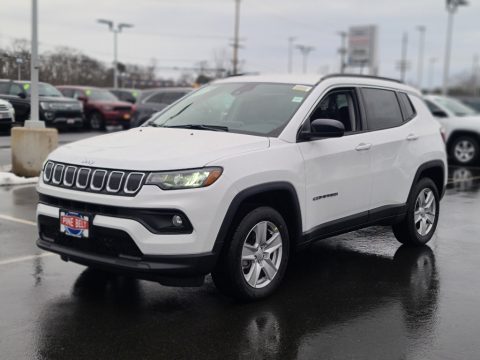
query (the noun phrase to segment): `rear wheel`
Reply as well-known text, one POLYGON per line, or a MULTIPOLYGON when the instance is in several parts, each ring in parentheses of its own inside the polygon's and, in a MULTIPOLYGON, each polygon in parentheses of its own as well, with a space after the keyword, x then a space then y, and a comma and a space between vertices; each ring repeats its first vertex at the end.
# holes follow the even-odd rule
POLYGON ((271 207, 259 207, 246 214, 239 223, 228 246, 222 253, 220 260, 212 274, 214 282, 218 289, 227 295, 243 300, 253 300, 268 296, 278 287, 284 277, 289 255, 289 238, 286 224, 280 213, 271 207))
POLYGON ((480 147, 478 141, 474 137, 468 136, 459 136, 452 141, 450 148, 450 155, 456 163, 464 165, 471 165, 477 162, 480 152, 480 147))
POLYGON ((422 178, 418 183, 414 185, 412 192, 407 204, 407 213, 403 221, 393 226, 393 231, 398 241, 404 244, 409 245, 420 246, 426 244, 432 237, 435 231, 438 222, 439 210, 439 197, 438 190, 434 182, 429 178, 422 178))

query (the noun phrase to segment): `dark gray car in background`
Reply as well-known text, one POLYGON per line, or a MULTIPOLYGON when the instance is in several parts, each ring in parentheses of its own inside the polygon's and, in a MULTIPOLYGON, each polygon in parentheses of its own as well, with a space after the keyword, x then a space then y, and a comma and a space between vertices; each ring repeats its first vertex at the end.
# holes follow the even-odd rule
POLYGON ((137 127, 141 125, 146 121, 154 114, 162 110, 166 107, 184 96, 193 90, 193 88, 186 88, 167 88, 143 90, 138 97, 134 107, 131 125, 133 127, 137 127))

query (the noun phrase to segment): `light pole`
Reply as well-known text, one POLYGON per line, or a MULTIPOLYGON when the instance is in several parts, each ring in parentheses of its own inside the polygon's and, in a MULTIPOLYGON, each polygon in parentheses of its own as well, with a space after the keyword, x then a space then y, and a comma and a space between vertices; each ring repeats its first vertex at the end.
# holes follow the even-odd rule
POLYGON ((429 63, 429 73, 428 86, 430 93, 433 93, 433 88, 434 70, 434 66, 437 61, 437 59, 435 58, 430 58, 429 63))
POLYGON ((425 39, 426 27, 424 26, 417 26, 417 30, 419 31, 419 44, 418 57, 417 78, 417 85, 420 90, 422 90, 423 82, 423 71, 424 57, 425 39))
POLYGON ((235 13, 234 32, 233 53, 233 57, 232 62, 233 70, 232 68, 233 75, 236 75, 238 71, 238 65, 239 61, 238 56, 240 45, 239 33, 240 23, 240 0, 235 0, 235 13))
POLYGON ((114 36, 114 54, 113 71, 114 69, 113 76, 113 87, 116 88, 118 87, 118 34, 122 32, 122 29, 127 28, 132 28, 133 26, 132 24, 124 23, 115 24, 113 21, 109 20, 102 19, 98 19, 97 22, 108 26, 110 31, 112 31, 114 36))
POLYGON ((340 55, 340 73, 344 74, 346 66, 346 60, 345 62, 347 51, 346 44, 347 32, 343 31, 341 31, 337 33, 341 38, 341 46, 338 51, 340 55))
POLYGON ((30 94, 30 117, 29 121, 26 121, 24 126, 28 128, 44 128, 45 126, 44 122, 39 120, 39 94, 38 90, 39 72, 38 43, 38 5, 37 0, 32 0, 31 39, 31 71, 30 94))
POLYGON ((480 68, 479 65, 480 59, 478 54, 475 54, 473 58, 472 78, 473 90, 473 96, 476 97, 478 93, 479 81, 479 72, 480 68))
POLYGON ((443 96, 448 95, 449 79, 449 73, 452 43, 453 23, 454 14, 455 14, 459 6, 465 6, 469 3, 465 0, 447 0, 446 9, 447 7, 448 17, 447 28, 446 45, 444 62, 444 66, 443 83, 442 92, 443 96))
POLYGON ((16 59, 17 69, 18 77, 18 81, 21 81, 21 67, 23 63, 24 62, 22 58, 17 57, 16 59))
POLYGON ((296 48, 302 53, 303 57, 303 73, 306 73, 307 71, 307 63, 309 54, 314 50, 314 47, 305 45, 297 45, 296 48))
POLYGON ((401 59, 399 63, 400 77, 401 81, 405 83, 406 74, 409 64, 407 60, 408 39, 408 33, 405 32, 402 39, 401 55, 401 59))
POLYGON ((292 36, 288 38, 288 63, 287 70, 288 68, 288 73, 292 73, 293 69, 293 46, 294 42, 296 39, 297 38, 292 36))

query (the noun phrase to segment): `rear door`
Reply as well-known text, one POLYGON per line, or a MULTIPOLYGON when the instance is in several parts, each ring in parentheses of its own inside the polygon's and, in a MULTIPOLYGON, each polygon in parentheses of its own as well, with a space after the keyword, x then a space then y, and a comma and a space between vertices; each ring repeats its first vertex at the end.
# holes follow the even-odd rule
POLYGON ((408 120, 414 120, 415 114, 410 114, 411 118, 407 120, 404 116, 398 93, 390 89, 374 88, 362 88, 361 91, 366 113, 367 127, 372 136, 371 163, 372 185, 371 204, 371 220, 376 220, 375 216, 385 216, 390 206, 393 213, 398 210, 397 206, 403 205, 406 201, 406 196, 411 185, 411 177, 415 170, 417 154, 412 153, 412 148, 408 143, 416 141, 418 137, 408 120))
POLYGON ((358 100, 358 94, 355 88, 339 88, 331 91, 322 98, 303 126, 308 127, 311 121, 321 118, 328 118, 340 121, 344 124, 346 131, 345 136, 338 138, 327 138, 297 143, 304 159, 306 178, 306 227, 309 233, 319 235, 325 235, 349 225, 356 225, 367 222, 370 199, 371 179, 370 162, 371 134, 362 131, 361 111, 358 100))

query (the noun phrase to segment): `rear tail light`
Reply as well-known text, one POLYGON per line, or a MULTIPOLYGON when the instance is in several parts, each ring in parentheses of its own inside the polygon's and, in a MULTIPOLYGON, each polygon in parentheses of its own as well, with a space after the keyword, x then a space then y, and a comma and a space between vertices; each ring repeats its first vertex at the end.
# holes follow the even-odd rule
POLYGON ((442 126, 440 129, 440 133, 443 141, 444 143, 445 145, 446 143, 446 132, 444 128, 442 126))

